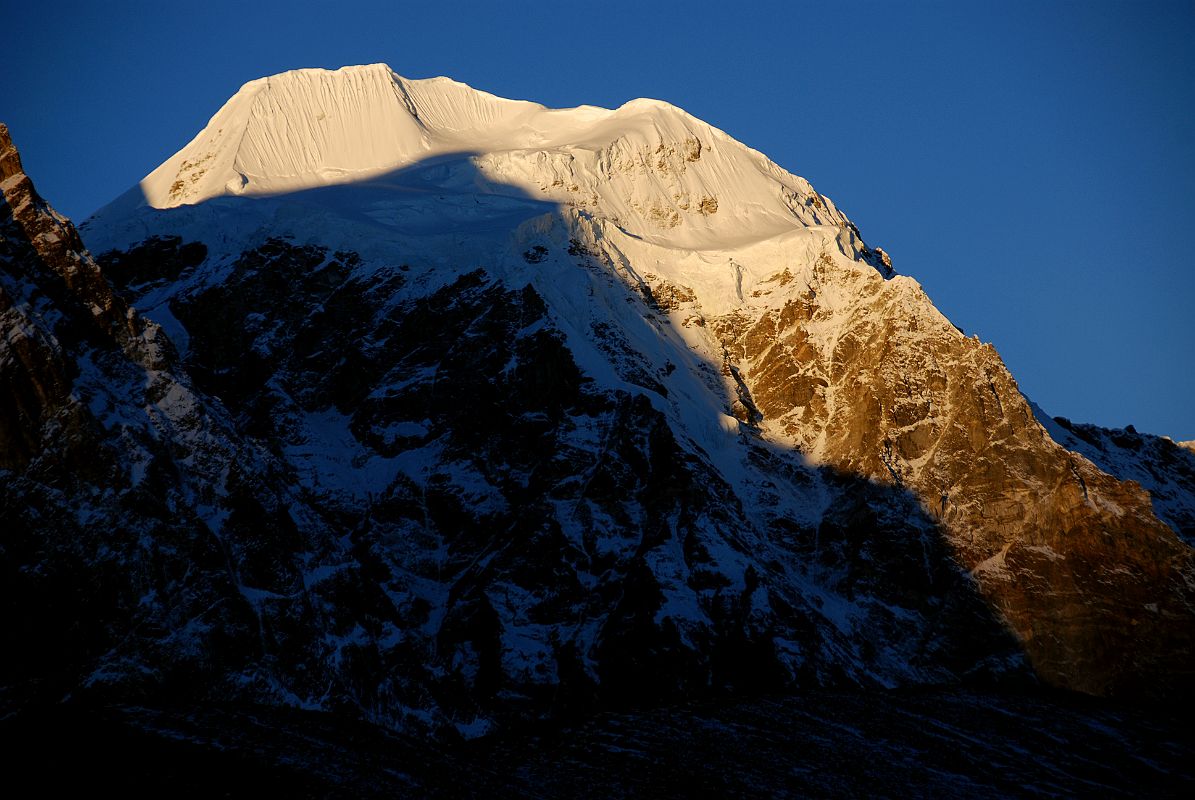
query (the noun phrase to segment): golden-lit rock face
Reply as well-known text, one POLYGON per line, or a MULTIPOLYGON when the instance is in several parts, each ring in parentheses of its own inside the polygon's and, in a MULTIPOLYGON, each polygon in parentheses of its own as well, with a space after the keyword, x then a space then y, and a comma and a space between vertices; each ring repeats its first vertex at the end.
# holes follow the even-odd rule
POLYGON ((775 291, 789 290, 787 299, 756 314, 744 309, 710 322, 761 415, 760 429, 794 445, 817 461, 912 490, 945 531, 960 566, 973 574, 991 605, 999 609, 1022 642, 1039 676, 1049 683, 1096 694, 1146 689, 1157 675, 1189 675, 1193 652, 1192 551, 1152 513, 1149 495, 1136 483, 1118 481, 1050 439, 993 347, 963 335, 932 308, 919 288, 837 268, 828 257, 815 264, 809 284, 797 286, 790 273, 775 276, 775 291), (849 299, 830 310, 819 305, 819 290, 849 299))

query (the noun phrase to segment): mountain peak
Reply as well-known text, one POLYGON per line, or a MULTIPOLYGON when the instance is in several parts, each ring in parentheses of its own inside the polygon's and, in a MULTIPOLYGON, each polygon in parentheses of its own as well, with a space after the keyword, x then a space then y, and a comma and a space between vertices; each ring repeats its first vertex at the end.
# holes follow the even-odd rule
POLYGON ((416 188, 459 190, 463 180, 474 191, 539 199, 565 207, 581 208, 651 242, 688 249, 726 246, 767 239, 811 226, 851 227, 838 210, 806 182, 724 133, 665 101, 639 98, 612 110, 590 105, 554 110, 536 103, 502 98, 445 77, 409 81, 382 63, 331 70, 302 68, 246 83, 213 117, 201 133, 140 183, 141 199, 157 209, 194 204, 222 196, 262 196, 388 178, 391 189, 404 181, 393 179, 434 159, 451 178, 447 186, 425 169, 416 188))
POLYGON ((6 124, 0 121, 0 180, 5 180, 17 174, 23 174, 23 169, 18 151, 13 143, 6 124))
POLYGON ((659 100, 558 110, 490 95, 448 79, 411 81, 378 66, 295 71, 245 84, 195 139, 142 184, 162 212, 122 200, 91 220, 86 231, 98 260, 32 194, 23 174, 0 183, 13 214, 1 220, 0 307, 0 468, 0 528, 17 536, 0 554, 10 606, 26 608, 5 675, 56 676, 37 697, 62 697, 81 684, 114 697, 212 697, 358 712, 378 723, 474 735, 509 720, 558 719, 571 708, 826 686, 870 688, 1029 678, 1089 694, 1187 695, 1195 631, 1192 456, 1166 441, 1041 421, 994 349, 952 326, 912 279, 892 275, 884 251, 864 247, 854 226, 807 183, 713 127, 659 100), (145 314, 178 346, 158 348, 145 314))
POLYGON ((381 64, 335 70, 301 69, 250 81, 229 99, 195 138, 140 183, 148 204, 160 208, 200 202, 221 195, 262 194, 299 189, 336 181, 348 175, 400 165, 410 155, 426 149, 425 134, 389 68, 381 64))
POLYGON ((627 112, 661 112, 679 114, 693 118, 689 114, 679 107, 664 100, 644 97, 640 97, 628 101, 619 107, 618 111, 627 112))

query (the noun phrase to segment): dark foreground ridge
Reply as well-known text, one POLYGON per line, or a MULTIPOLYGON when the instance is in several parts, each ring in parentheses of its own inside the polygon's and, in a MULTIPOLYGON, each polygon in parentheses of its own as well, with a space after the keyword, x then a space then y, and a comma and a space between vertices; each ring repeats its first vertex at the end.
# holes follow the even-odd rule
POLYGON ((605 714, 567 726, 538 726, 501 736, 443 746, 327 714, 258 707, 212 707, 196 710, 113 707, 87 710, 70 705, 26 713, 0 721, 0 735, 10 768, 6 780, 54 791, 84 786, 138 796, 251 796, 261 792, 299 797, 676 798, 705 797, 1188 797, 1195 788, 1195 743, 1189 726, 1178 713, 1142 710, 1074 695, 989 693, 930 690, 894 692, 822 692, 605 714))

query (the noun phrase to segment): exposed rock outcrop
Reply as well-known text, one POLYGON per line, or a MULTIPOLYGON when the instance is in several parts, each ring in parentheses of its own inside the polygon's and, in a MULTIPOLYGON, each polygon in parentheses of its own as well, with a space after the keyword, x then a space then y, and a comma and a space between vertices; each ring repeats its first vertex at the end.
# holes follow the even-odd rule
MULTIPOLYGON (((872 273, 842 271, 819 261, 810 273, 810 291, 792 290, 783 304, 744 321, 744 312, 714 323, 764 418, 762 425, 824 463, 913 491, 945 532, 958 561, 975 575, 986 595, 1016 630, 1039 675, 1050 683, 1099 694, 1173 689, 1187 679, 1193 650, 1192 551, 1154 515, 1149 494, 1138 484, 1118 481, 1081 455, 1058 445, 1041 425, 993 348, 961 335, 907 279, 889 282, 872 273), (823 306, 818 295, 836 298, 823 306), (836 338, 817 335, 828 328, 836 338)), ((1177 454, 1173 454, 1163 471, 1179 479, 1177 454)))

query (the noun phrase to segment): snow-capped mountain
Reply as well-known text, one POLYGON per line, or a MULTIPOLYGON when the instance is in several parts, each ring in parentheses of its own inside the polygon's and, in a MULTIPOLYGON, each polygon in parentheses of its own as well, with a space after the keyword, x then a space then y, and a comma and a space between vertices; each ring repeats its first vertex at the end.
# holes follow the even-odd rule
POLYGON ((407 81, 382 64, 336 70, 301 70, 248 83, 230 99, 193 141, 140 182, 139 192, 150 206, 166 209, 225 196, 261 196, 385 178, 388 173, 413 169, 403 185, 537 199, 594 213, 617 224, 623 218, 646 240, 663 246, 719 249, 792 231, 794 218, 805 225, 845 225, 845 218, 804 180, 789 174, 720 131, 661 101, 635 100, 614 111, 587 106, 562 110, 499 98, 445 78, 407 81))
MULTIPOLYGON (((291 72, 247 83, 187 146, 81 227, 98 269, 67 224, 39 203, 18 167, 8 170, 5 265, 8 325, 3 378, 15 398, 45 381, 19 342, 36 341, 62 365, 36 413, 10 402, 0 432, 23 443, 5 463, 4 522, 32 544, 6 552, 6 571, 70 562, 105 588, 104 633, 77 648, 76 675, 95 691, 153 691, 160 686, 361 713, 391 727, 427 724, 475 735, 506 718, 719 692, 833 685, 890 686, 1028 679, 1096 694, 1183 692, 1195 633, 1190 508, 1195 507, 1195 455, 1174 446, 1158 459, 1133 449, 1104 458, 1098 438, 1035 413, 992 347, 960 333, 824 195, 726 134, 661 101, 558 110, 495 97, 443 78, 411 81, 374 66, 291 72), (101 330, 106 362, 54 327, 92 304, 128 321, 101 330), (50 224, 90 282, 50 291, 67 271, 45 256, 50 224), (60 448, 91 449, 110 453, 100 474, 76 472, 60 448), (60 434, 64 407, 87 436, 60 434), (32 498, 54 496, 65 512, 51 517, 32 498), (147 362, 160 325, 172 345, 147 362)), ((28 590, 50 595, 59 584, 28 576, 28 590)))

